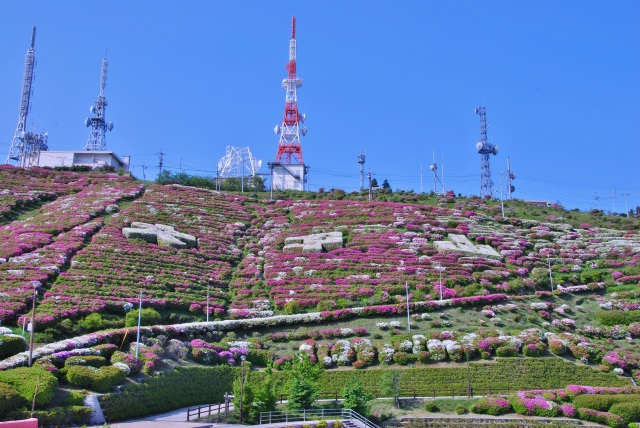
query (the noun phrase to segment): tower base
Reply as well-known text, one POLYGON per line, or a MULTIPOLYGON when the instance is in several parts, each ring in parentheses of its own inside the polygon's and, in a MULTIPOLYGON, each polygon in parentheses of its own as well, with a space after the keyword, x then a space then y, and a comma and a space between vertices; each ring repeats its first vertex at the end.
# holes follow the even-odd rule
POLYGON ((271 190, 305 190, 304 186, 307 181, 306 176, 307 167, 303 163, 299 164, 289 164, 276 162, 268 163, 268 165, 271 171, 271 190))

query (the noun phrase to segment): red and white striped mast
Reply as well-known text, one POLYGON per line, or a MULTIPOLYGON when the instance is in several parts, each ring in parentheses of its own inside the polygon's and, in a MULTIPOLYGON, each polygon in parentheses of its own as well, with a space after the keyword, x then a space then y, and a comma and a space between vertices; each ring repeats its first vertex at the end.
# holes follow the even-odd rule
POLYGON ((283 121, 281 125, 277 125, 274 129, 276 135, 280 134, 277 156, 274 162, 291 164, 292 163, 304 164, 300 140, 300 135, 305 136, 307 132, 306 127, 300 128, 299 124, 305 122, 305 114, 299 114, 298 110, 297 89, 303 85, 302 79, 297 76, 296 71, 296 41, 295 37, 296 21, 295 16, 292 19, 292 34, 289 47, 289 61, 286 66, 288 73, 288 77, 282 81, 282 86, 286 91, 286 97, 283 121))

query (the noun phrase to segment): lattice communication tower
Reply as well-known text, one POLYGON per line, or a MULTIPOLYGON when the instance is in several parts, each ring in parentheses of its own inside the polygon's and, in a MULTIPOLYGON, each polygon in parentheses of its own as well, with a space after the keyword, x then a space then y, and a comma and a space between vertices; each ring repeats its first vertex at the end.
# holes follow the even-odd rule
POLYGON ((481 158, 481 196, 486 197, 491 197, 493 193, 493 183, 491 179, 490 154, 496 155, 498 152, 498 147, 487 142, 487 129, 486 112, 485 107, 477 107, 474 112, 480 116, 480 120, 481 140, 476 144, 476 148, 481 158))
POLYGON ((84 151, 106 151, 106 131, 112 131, 114 126, 112 122, 106 122, 105 117, 105 111, 108 104, 104 95, 104 90, 106 85, 107 69, 108 64, 106 56, 102 59, 102 66, 99 95, 94 105, 90 107, 90 111, 94 116, 85 118, 85 125, 90 128, 90 133, 87 142, 84 147, 84 151))
POLYGON ((299 114, 298 108, 297 89, 301 87, 303 83, 302 79, 296 75, 296 41, 295 37, 296 25, 296 20, 294 16, 292 19, 292 34, 289 47, 289 61, 286 66, 288 73, 287 78, 282 80, 282 86, 286 92, 284 115, 282 123, 274 128, 276 135, 280 135, 278 150, 276 157, 275 162, 280 163, 304 163, 302 154, 302 150, 300 140, 300 135, 305 136, 307 132, 306 127, 300 128, 300 123, 304 123, 306 116, 305 114, 299 114))
POLYGON ((227 146, 225 156, 221 158, 217 165, 218 173, 219 177, 223 178, 236 177, 255 176, 262 165, 262 161, 253 157, 249 147, 239 147, 227 146))
POLYGON ((34 68, 36 63, 35 56, 35 43, 36 27, 33 26, 31 44, 26 54, 21 94, 21 101, 19 111, 19 117, 17 127, 5 163, 8 164, 15 161, 15 165, 21 167, 30 167, 35 156, 39 151, 48 149, 48 134, 45 132, 36 133, 26 130, 27 117, 31 107, 32 86, 34 79, 34 68))

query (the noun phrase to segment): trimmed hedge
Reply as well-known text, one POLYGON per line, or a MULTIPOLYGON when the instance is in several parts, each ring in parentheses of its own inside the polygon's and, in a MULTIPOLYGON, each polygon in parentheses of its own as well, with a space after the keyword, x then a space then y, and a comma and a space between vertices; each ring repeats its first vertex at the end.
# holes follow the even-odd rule
POLYGON ((42 406, 48 403, 53 399, 58 382, 57 378, 49 372, 39 367, 22 367, 0 372, 0 382, 11 385, 28 403, 32 402, 37 384, 38 384, 38 393, 36 399, 36 405, 42 406))
POLYGON ((101 406, 108 422, 134 418, 146 415, 165 412, 179 408, 193 405, 224 401, 224 392, 232 392, 233 381, 239 374, 239 367, 218 366, 216 367, 176 367, 172 372, 162 372, 156 376, 145 379, 144 383, 128 385, 124 391, 118 394, 110 393, 101 397, 101 406))
MULTIPOLYGON (((89 407, 81 406, 70 406, 66 407, 56 407, 44 410, 36 410, 32 416, 38 419, 38 425, 43 427, 74 426, 78 426, 89 423, 91 415, 91 410, 89 407)), ((15 412, 12 416, 21 419, 25 419, 30 417, 30 411, 24 410, 19 412, 15 412)))
POLYGON ((640 402, 632 402, 631 401, 627 402, 617 403, 611 406, 610 412, 622 417, 625 423, 636 422, 640 421, 640 402))
POLYGON ((76 366, 78 365, 83 366, 89 366, 99 368, 106 365, 106 359, 101 356, 87 356, 71 356, 65 360, 65 367, 76 366))
POLYGON ((636 394, 583 394, 573 398, 573 404, 578 408, 585 408, 603 412, 609 411, 614 404, 626 402, 633 402, 640 403, 640 395, 636 394))
POLYGON ((19 336, 0 335, 0 360, 4 359, 24 351, 26 350, 26 341, 23 337, 19 336))
POLYGON ((26 404, 26 400, 10 385, 5 383, 0 383, 0 419, 6 414, 17 409, 22 406, 26 404))
POLYGON ((112 390, 114 386, 122 383, 126 377, 126 373, 116 367, 112 366, 100 367, 98 370, 94 367, 77 365, 69 367, 65 376, 70 384, 78 387, 90 389, 99 392, 108 392, 112 390))
POLYGON ((640 310, 632 310, 628 311, 618 310, 599 310, 595 315, 596 319, 603 325, 605 326, 624 325, 628 325, 634 322, 640 322, 640 310))
MULTIPOLYGON (((571 384, 595 386, 629 386, 629 381, 612 373, 605 373, 587 366, 577 365, 558 357, 540 358, 499 358, 495 361, 471 361, 469 375, 474 394, 487 394, 490 388, 492 392, 508 391, 513 392, 530 389, 550 389, 563 388, 571 384)), ((417 395, 431 395, 432 391, 449 394, 454 387, 457 391, 467 391, 467 370, 465 366, 451 367, 422 367, 405 368, 396 366, 400 376, 399 391, 405 395, 413 395, 414 388, 417 395)), ((380 395, 380 382, 389 369, 383 370, 354 370, 345 375, 345 371, 329 370, 324 371, 319 380, 321 393, 328 394, 340 393, 349 379, 353 377, 358 378, 368 392, 380 395)), ((282 372, 275 372, 276 380, 283 385, 278 392, 285 395, 289 392, 286 384, 287 374, 282 372)), ((254 372, 252 377, 257 386, 264 378, 263 372, 254 372)))

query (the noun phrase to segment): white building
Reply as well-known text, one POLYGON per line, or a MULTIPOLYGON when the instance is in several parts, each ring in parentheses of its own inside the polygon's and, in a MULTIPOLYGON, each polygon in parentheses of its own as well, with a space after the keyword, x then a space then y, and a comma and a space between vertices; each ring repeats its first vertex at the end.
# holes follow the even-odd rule
POLYGON ((305 190, 305 184, 307 181, 305 164, 287 164, 274 162, 269 164, 269 168, 271 169, 271 186, 272 190, 305 190))
POLYGON ((47 167, 58 167, 82 165, 97 168, 105 166, 112 166, 116 170, 121 169, 125 171, 129 171, 130 161, 130 156, 124 156, 122 159, 112 151, 48 151, 33 152, 32 166, 47 167))

